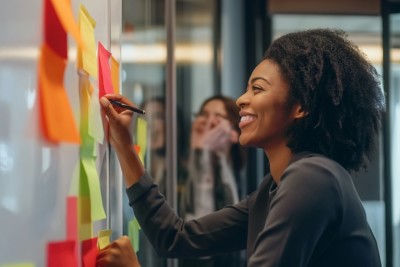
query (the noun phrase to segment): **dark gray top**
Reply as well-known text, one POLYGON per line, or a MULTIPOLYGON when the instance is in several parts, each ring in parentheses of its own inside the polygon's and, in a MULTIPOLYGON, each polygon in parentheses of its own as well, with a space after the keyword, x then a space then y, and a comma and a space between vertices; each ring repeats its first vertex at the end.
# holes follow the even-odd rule
POLYGON ((381 266, 377 244, 368 224, 363 207, 348 172, 334 161, 323 156, 306 152, 302 152, 294 156, 283 175, 279 185, 275 184, 270 175, 266 176, 258 189, 244 200, 196 220, 185 222, 174 212, 159 192, 158 187, 147 173, 141 178, 139 182, 126 190, 136 216, 144 232, 159 254, 168 257, 190 257, 212 255, 237 250, 247 249, 248 267, 261 266, 283 266, 294 267, 298 266, 373 267, 381 266))

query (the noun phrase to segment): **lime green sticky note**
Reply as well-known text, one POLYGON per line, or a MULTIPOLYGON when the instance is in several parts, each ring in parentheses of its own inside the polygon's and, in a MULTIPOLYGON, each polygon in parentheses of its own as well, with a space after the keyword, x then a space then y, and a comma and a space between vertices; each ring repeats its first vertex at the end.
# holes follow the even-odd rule
POLYGON ((83 61, 78 60, 78 68, 82 68, 88 72, 92 77, 97 78, 97 66, 96 47, 95 34, 94 29, 96 25, 96 21, 93 18, 89 13, 83 4, 81 2, 79 9, 79 17, 78 19, 79 29, 86 49, 78 51, 78 58, 83 61))
POLYGON ((137 128, 136 130, 137 142, 136 142, 139 147, 140 147, 140 151, 139 156, 143 164, 144 162, 144 156, 146 151, 147 145, 147 121, 144 119, 139 117, 137 120, 137 128))
POLYGON ((92 89, 93 87, 92 93, 90 98, 89 117, 89 129, 88 131, 90 136, 97 142, 103 144, 104 138, 103 122, 102 121, 101 111, 99 100, 99 89, 91 84, 92 89))
MULTIPOLYGON (((90 199, 91 217, 92 221, 102 220, 106 218, 105 210, 104 210, 101 192, 99 177, 97 171, 94 157, 90 157, 86 158, 81 158, 81 162, 83 167, 86 174, 87 183, 89 188, 90 199)), ((82 180, 82 187, 84 183, 82 180)), ((85 177, 81 177, 81 179, 83 178, 85 177)))
POLYGON ((139 239, 139 230, 141 229, 139 223, 138 223, 136 218, 135 218, 130 221, 129 220, 128 229, 128 235, 133 247, 136 253, 139 249, 140 240, 139 239))
POLYGON ((11 263, 9 264, 4 264, 0 265, 0 267, 34 267, 36 266, 32 263, 11 263))
POLYGON ((100 230, 98 233, 98 247, 99 249, 103 249, 105 247, 110 244, 110 237, 112 233, 112 230, 110 229, 103 229, 105 230, 100 230))
POLYGON ((74 196, 78 196, 79 194, 79 189, 80 171, 80 161, 78 161, 75 166, 74 169, 72 176, 71 181, 69 192, 68 194, 74 196))

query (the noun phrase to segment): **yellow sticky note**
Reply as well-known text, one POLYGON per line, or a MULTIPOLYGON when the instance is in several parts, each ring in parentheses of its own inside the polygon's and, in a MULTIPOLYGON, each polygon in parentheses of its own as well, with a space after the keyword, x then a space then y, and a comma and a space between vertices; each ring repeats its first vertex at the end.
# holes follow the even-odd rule
POLYGON ((120 65, 118 61, 112 56, 111 57, 111 72, 112 84, 114 89, 114 93, 119 94, 120 90, 119 91, 120 83, 120 65))
POLYGON ((139 156, 143 164, 144 162, 144 156, 146 151, 147 143, 147 121, 144 119, 139 117, 137 120, 137 130, 136 128, 137 134, 136 133, 137 139, 137 144, 140 148, 140 151, 139 156))
POLYGON ((89 196, 79 196, 78 199, 78 222, 79 230, 78 228, 79 235, 79 239, 80 241, 92 238, 93 234, 93 226, 92 224, 90 215, 91 211, 90 204, 90 200, 89 196))
POLYGON ((141 229, 139 223, 138 223, 136 218, 135 218, 130 221, 129 222, 128 231, 128 235, 136 253, 139 249, 140 242, 139 237, 139 230, 141 229))
POLYGON ((112 233, 112 230, 110 229, 103 229, 105 230, 100 230, 98 234, 98 247, 99 249, 103 249, 105 247, 110 244, 110 237, 112 233))
MULTIPOLYGON (((90 198, 91 220, 94 221, 101 220, 106 218, 105 210, 104 210, 101 192, 99 177, 97 171, 95 162, 95 158, 85 157, 80 159, 86 176, 87 182, 89 189, 90 198)), ((82 175, 81 179, 86 177, 82 175)))
POLYGON ((0 265, 0 267, 34 267, 36 266, 32 263, 11 263, 9 264, 4 264, 0 265))
POLYGON ((78 48, 77 63, 77 67, 82 69, 88 72, 92 77, 97 78, 97 65, 96 48, 96 44, 94 30, 96 23, 82 3, 81 2, 79 10, 79 29, 85 48, 84 50, 78 48))

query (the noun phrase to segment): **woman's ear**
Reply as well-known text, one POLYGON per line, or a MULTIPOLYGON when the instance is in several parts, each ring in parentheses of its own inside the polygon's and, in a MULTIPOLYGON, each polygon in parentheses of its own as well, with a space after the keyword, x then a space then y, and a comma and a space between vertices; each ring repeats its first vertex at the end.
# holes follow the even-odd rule
POLYGON ((308 112, 304 110, 302 106, 300 104, 296 104, 294 107, 293 114, 293 118, 296 119, 300 119, 308 115, 308 112))

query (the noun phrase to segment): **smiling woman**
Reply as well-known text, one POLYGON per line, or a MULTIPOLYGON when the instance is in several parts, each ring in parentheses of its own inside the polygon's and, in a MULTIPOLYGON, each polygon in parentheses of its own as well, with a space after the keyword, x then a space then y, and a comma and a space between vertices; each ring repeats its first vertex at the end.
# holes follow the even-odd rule
MULTIPOLYGON (((343 32, 325 29, 318 29, 291 33, 283 36, 274 41, 266 52, 263 59, 252 73, 246 91, 237 101, 242 119, 239 125, 241 129, 240 144, 262 148, 269 160, 271 172, 266 176, 256 191, 242 201, 195 219, 185 221, 172 210, 133 150, 127 121, 131 120, 131 114, 116 112, 106 99, 121 98, 112 94, 101 100, 101 104, 110 121, 110 142, 115 147, 124 174, 128 197, 143 230, 160 255, 168 257, 203 257, 247 249, 247 266, 314 267, 376 267, 381 265, 377 244, 368 224, 362 204, 353 184, 349 171, 364 167, 374 145, 374 136, 379 129, 381 113, 383 109, 383 97, 376 71, 352 43, 347 40, 343 32)), ((124 260, 125 254, 121 252, 118 257, 124 260)), ((132 104, 125 98, 121 99, 127 104, 132 104)))

